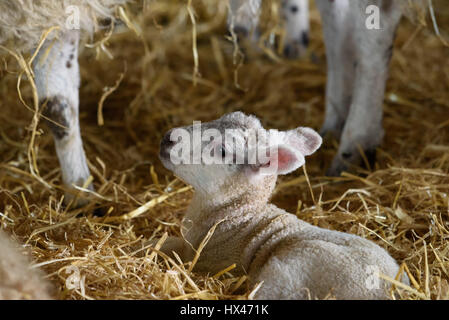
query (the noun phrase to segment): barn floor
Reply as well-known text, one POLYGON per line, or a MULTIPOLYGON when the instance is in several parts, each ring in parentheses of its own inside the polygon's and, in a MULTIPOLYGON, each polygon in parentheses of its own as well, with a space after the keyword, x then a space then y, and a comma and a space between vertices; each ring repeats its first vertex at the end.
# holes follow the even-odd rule
MULTIPOLYGON (((185 1, 149 1, 143 14, 129 19, 144 31, 139 38, 134 31, 123 31, 111 37, 106 45, 113 59, 101 50, 85 48, 80 59, 82 76, 80 118, 82 133, 96 192, 87 195, 92 203, 80 209, 64 208, 61 204, 62 196, 61 177, 52 138, 44 124, 35 125, 34 114, 20 102, 17 87, 17 76, 21 69, 13 57, 2 58, 0 69, 0 227, 13 235, 31 252, 34 263, 45 271, 55 288, 54 297, 63 299, 247 299, 252 291, 245 278, 235 278, 226 273, 217 277, 200 275, 189 271, 190 264, 156 258, 157 254, 148 247, 140 251, 135 249, 144 241, 168 234, 179 235, 180 220, 194 192, 163 168, 157 156, 160 138, 170 127, 191 124, 193 120, 209 121, 228 112, 238 110, 257 115, 266 128, 289 129, 302 125, 319 129, 323 119, 326 69, 319 14, 313 9, 311 44, 308 55, 299 61, 286 61, 274 53, 266 54, 248 49, 246 59, 233 61, 233 43, 225 38, 226 5, 204 0, 195 1, 195 6, 190 8, 196 12, 194 28, 185 1), (31 174, 29 158, 32 150, 35 155, 40 180, 31 174), (193 30, 197 32, 198 69, 196 74, 192 43, 193 30), (100 99, 104 94, 103 126, 99 126, 97 112, 100 99), (93 216, 96 209, 106 213, 104 217, 93 216)), ((311 223, 326 228, 353 233, 375 241, 405 266, 412 280, 410 287, 396 289, 392 294, 398 299, 448 299, 449 295, 449 61, 449 49, 435 35, 432 27, 419 29, 404 19, 399 29, 384 106, 386 135, 378 154, 375 168, 336 178, 325 177, 324 172, 336 151, 337 141, 329 141, 306 163, 308 182, 302 169, 279 180, 272 202, 311 223)), ((24 76, 19 88, 26 103, 32 108, 32 90, 24 76)), ((440 11, 436 14, 444 36, 449 29, 449 11, 440 11)))

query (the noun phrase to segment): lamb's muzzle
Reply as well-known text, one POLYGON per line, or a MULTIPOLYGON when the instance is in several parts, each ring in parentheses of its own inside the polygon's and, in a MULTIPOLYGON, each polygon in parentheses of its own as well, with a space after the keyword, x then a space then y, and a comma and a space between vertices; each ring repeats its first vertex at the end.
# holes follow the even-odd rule
POLYGON ((172 130, 170 130, 170 131, 166 133, 161 141, 160 145, 160 149, 159 156, 161 159, 162 160, 169 159, 171 147, 176 143, 170 139, 172 138, 170 138, 172 130))

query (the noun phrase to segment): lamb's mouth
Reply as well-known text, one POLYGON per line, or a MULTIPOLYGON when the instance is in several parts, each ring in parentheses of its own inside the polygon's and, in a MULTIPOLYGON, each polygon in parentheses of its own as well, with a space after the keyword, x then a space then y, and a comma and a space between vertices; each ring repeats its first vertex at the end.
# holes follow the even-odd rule
POLYGON ((159 157, 161 161, 165 168, 172 171, 174 167, 174 165, 171 160, 170 153, 170 151, 165 148, 161 148, 159 155, 159 157))
POLYGON ((166 167, 168 163, 172 164, 171 161, 171 152, 172 148, 175 143, 174 142, 170 140, 170 135, 171 129, 167 134, 166 133, 160 143, 160 147, 159 156, 160 159, 166 167))
POLYGON ((161 147, 159 154, 159 157, 162 161, 166 160, 170 160, 170 154, 169 150, 166 149, 168 148, 161 147))

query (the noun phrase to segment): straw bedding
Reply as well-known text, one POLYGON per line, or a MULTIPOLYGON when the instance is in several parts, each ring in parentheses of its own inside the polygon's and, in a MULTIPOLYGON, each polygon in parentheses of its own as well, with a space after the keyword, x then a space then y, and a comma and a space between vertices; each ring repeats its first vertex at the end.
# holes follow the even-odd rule
MULTIPOLYGON (((0 1, 0 44, 11 46, 25 50, 30 50, 36 46, 41 36, 43 30, 53 27, 65 28, 70 23, 79 23, 79 29, 91 35, 96 31, 100 29, 101 20, 106 19, 115 19, 115 8, 126 3, 127 0, 60 0, 56 1, 50 0, 16 0, 12 1, 0 1), (76 13, 73 9, 77 9, 76 13)), ((50 37, 56 33, 52 33, 50 37)))
MULTIPOLYGON (((192 263, 170 260, 159 253, 156 246, 142 246, 145 241, 179 233, 180 223, 193 191, 163 168, 157 157, 159 141, 166 130, 175 126, 191 124, 193 120, 209 121, 227 112, 238 110, 257 115, 266 128, 289 129, 303 124, 318 129, 323 121, 326 72, 324 49, 318 12, 313 8, 311 44, 308 56, 299 61, 285 61, 272 51, 246 49, 245 59, 235 52, 233 43, 224 37, 227 7, 225 2, 200 0, 194 2, 157 0, 142 2, 141 8, 128 7, 127 14, 136 30, 145 30, 138 36, 132 31, 123 31, 104 41, 96 39, 115 59, 110 59, 100 46, 85 49, 80 59, 82 76, 80 117, 82 133, 96 192, 86 195, 93 200, 88 206, 78 209, 62 207, 61 176, 51 136, 43 123, 36 126, 31 85, 22 79, 20 91, 28 109, 20 101, 17 86, 17 78, 22 68, 12 56, 1 61, 0 166, 0 221, 2 229, 15 235, 31 252, 36 266, 42 269, 55 288, 55 299, 251 299, 254 288, 248 288, 246 278, 235 278, 226 273, 205 276, 191 272, 192 263), (93 216, 95 209, 103 211, 104 217, 93 216), (99 126, 99 114, 105 123, 99 126)), ((273 198, 275 204, 318 226, 353 233, 374 241, 384 248, 404 266, 412 281, 410 287, 396 288, 391 294, 398 299, 449 299, 449 125, 449 48, 444 44, 449 28, 449 12, 443 1, 433 1, 441 39, 436 36, 430 18, 426 18, 427 28, 404 20, 399 29, 384 106, 386 135, 374 168, 330 179, 323 174, 336 151, 337 141, 329 141, 308 161, 305 169, 280 179, 273 198)), ((274 19, 264 21, 264 29, 275 27, 274 19)), ((267 10, 277 10, 275 4, 267 10)))

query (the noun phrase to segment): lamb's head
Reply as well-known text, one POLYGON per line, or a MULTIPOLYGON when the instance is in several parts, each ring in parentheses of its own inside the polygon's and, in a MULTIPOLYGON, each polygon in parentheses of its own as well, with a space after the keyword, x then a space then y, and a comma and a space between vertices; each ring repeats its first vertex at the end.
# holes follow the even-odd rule
POLYGON ((160 151, 160 157, 165 167, 186 182, 192 185, 198 192, 210 195, 233 193, 243 193, 250 190, 258 192, 257 188, 262 188, 270 194, 277 178, 278 174, 288 174, 303 165, 305 161, 304 157, 315 152, 321 144, 322 140, 318 133, 311 129, 302 127, 287 131, 265 130, 258 119, 253 116, 248 116, 240 112, 234 112, 226 115, 217 120, 206 123, 195 123, 191 126, 173 129, 168 131, 161 142, 160 151))

